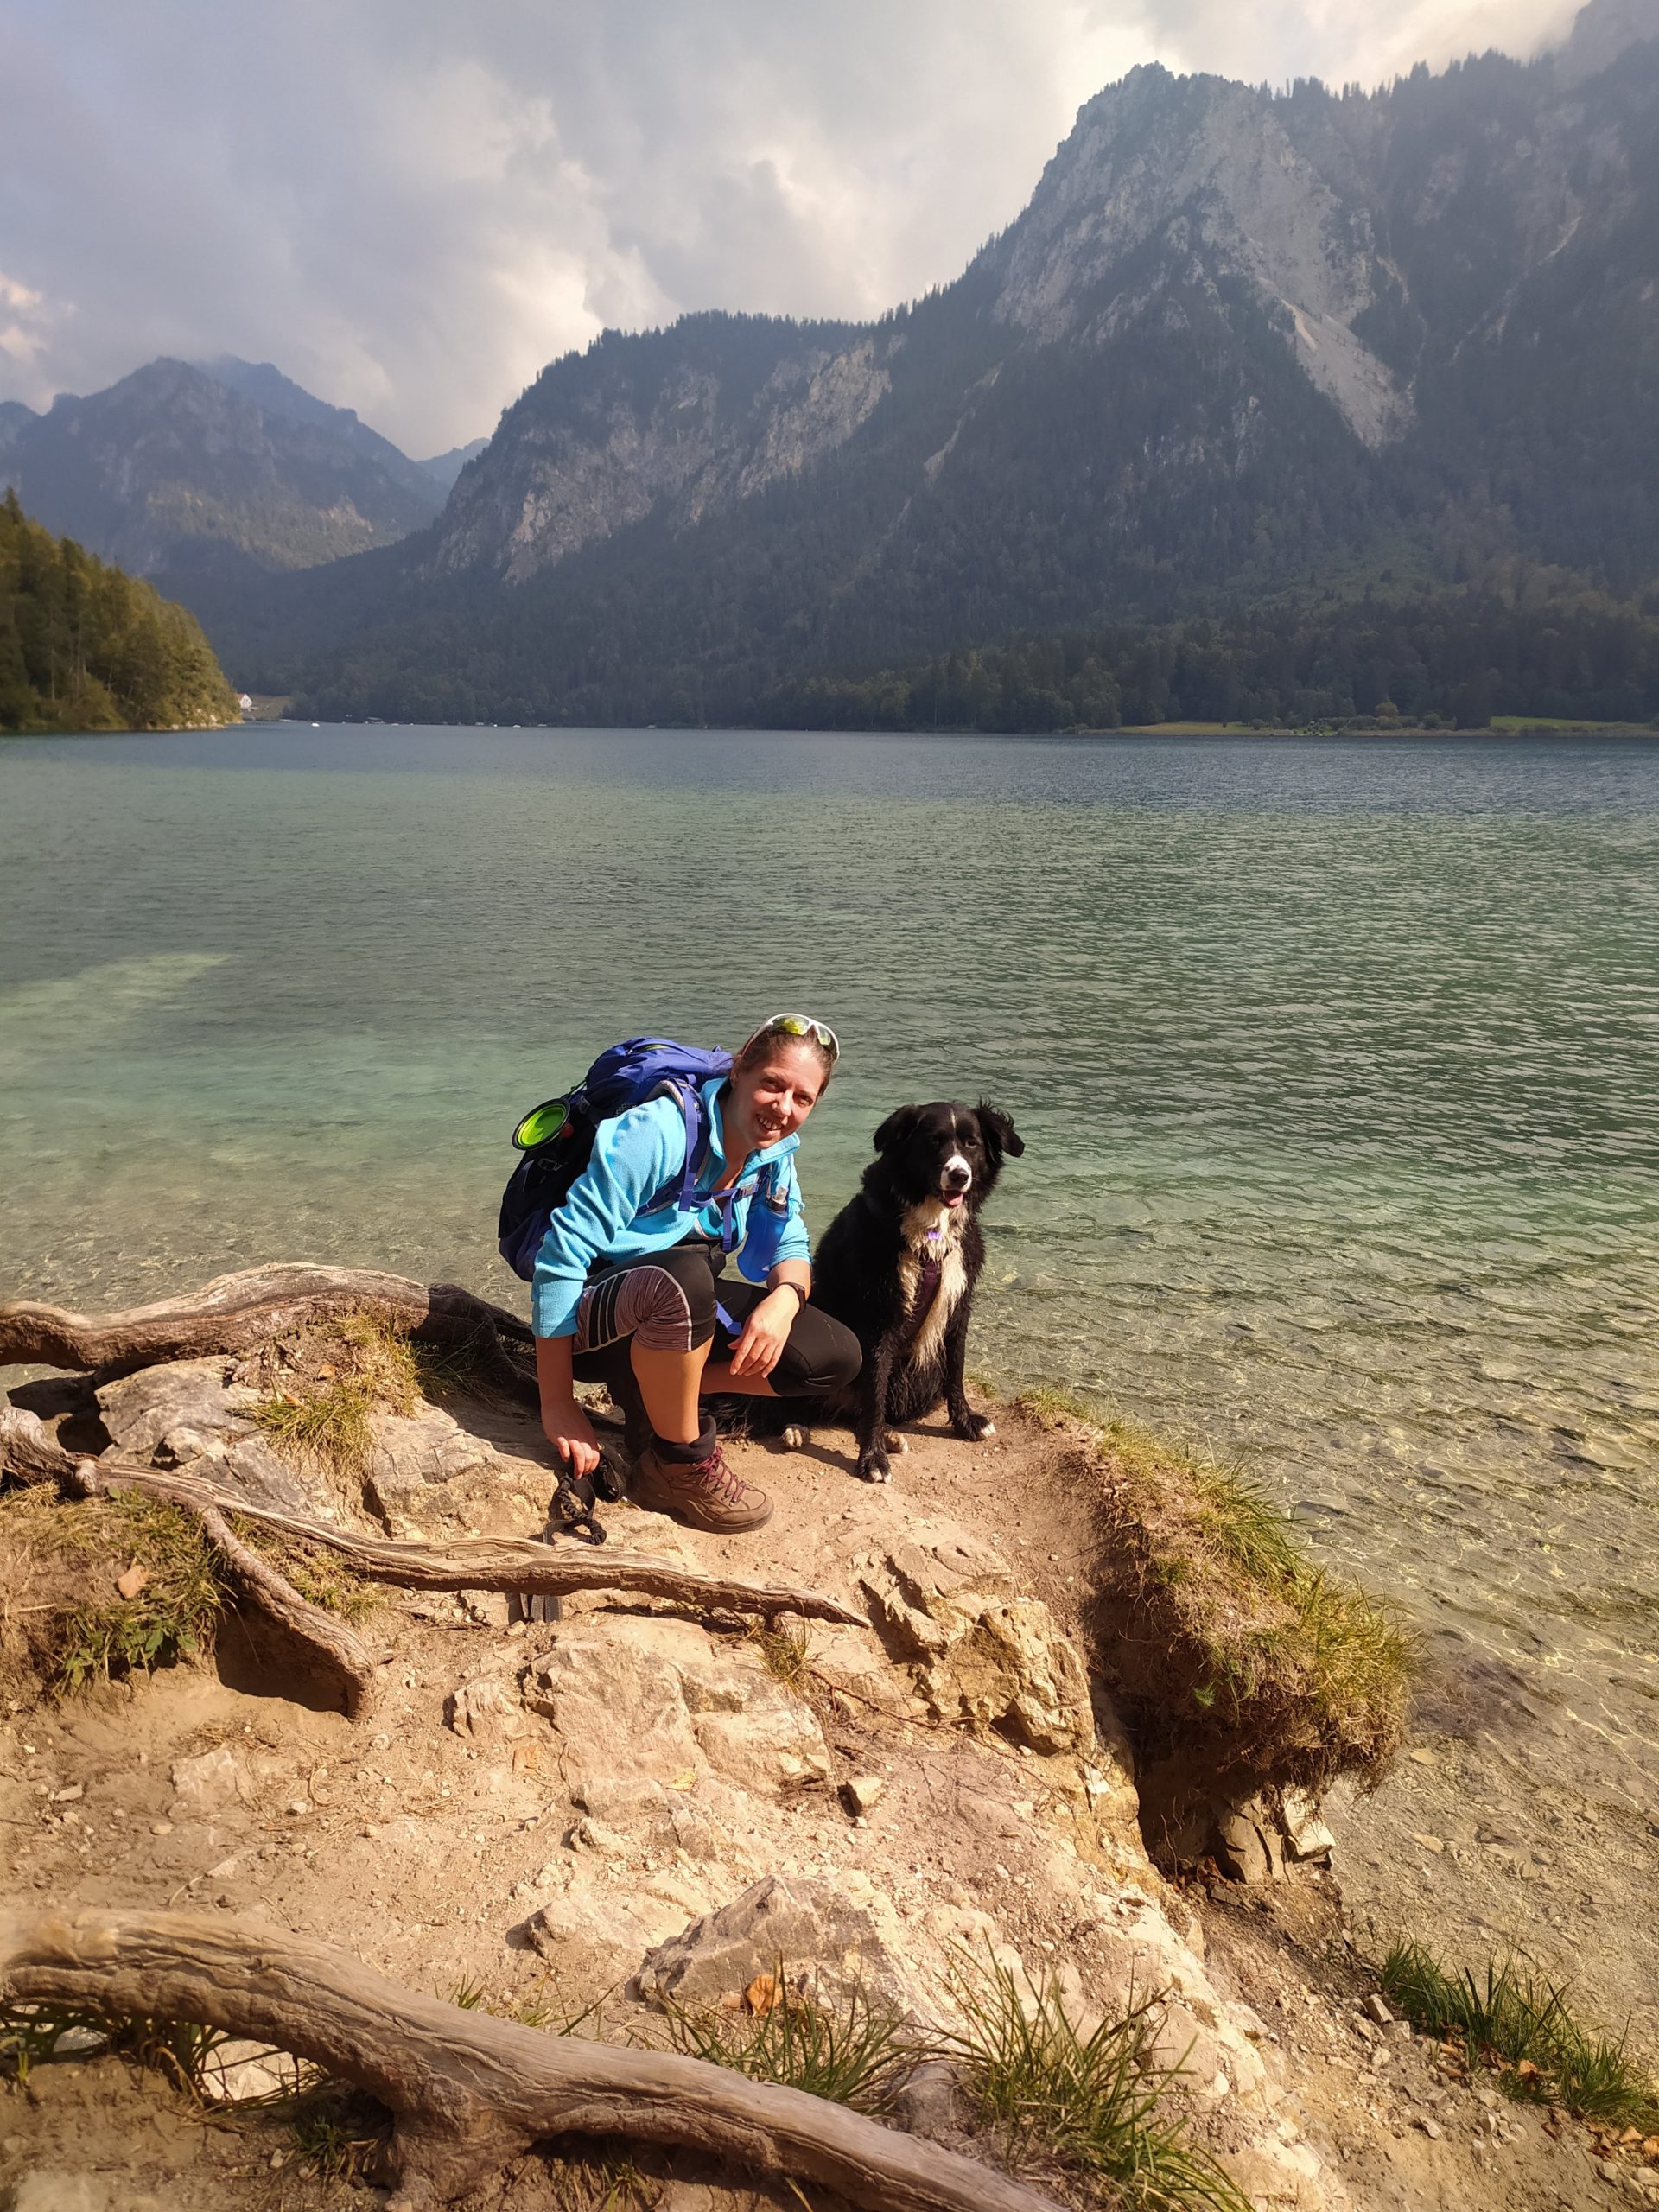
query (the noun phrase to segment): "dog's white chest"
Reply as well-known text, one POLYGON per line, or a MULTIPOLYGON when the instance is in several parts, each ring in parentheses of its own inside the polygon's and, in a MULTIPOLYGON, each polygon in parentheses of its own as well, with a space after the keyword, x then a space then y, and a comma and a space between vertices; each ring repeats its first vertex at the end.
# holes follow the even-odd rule
POLYGON ((935 1357, 953 1311, 965 1292, 967 1277, 961 1250, 965 1211, 924 1202, 908 1208, 904 1221, 905 1248, 899 1269, 906 1296, 907 1313, 917 1332, 908 1348, 908 1359, 924 1363, 935 1357), (925 1314, 918 1310, 925 1300, 925 1314))

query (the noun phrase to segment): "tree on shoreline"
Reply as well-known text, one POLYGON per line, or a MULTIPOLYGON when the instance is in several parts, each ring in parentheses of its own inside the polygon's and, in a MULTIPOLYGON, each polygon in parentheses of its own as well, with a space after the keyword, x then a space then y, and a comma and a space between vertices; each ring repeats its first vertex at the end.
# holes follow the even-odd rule
POLYGON ((89 555, 72 539, 59 539, 27 518, 13 491, 0 504, 0 732, 92 731, 220 725, 238 720, 238 702, 194 617, 148 586, 89 555))

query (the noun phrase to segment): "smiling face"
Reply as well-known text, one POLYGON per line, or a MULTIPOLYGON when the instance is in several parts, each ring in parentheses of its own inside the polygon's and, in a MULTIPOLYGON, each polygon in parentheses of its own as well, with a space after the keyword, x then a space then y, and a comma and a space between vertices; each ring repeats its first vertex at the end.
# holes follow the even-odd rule
POLYGON ((733 1069, 723 1120, 728 1160, 734 1160, 775 1144, 798 1129, 819 1098, 827 1079, 822 1054, 807 1042, 780 1037, 771 1041, 754 1065, 733 1069))

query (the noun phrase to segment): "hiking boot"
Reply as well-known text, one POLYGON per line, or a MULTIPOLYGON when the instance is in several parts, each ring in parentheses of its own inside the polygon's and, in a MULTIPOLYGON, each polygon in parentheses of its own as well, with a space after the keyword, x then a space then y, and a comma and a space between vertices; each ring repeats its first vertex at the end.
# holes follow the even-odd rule
POLYGON ((663 1459, 654 1448, 647 1448, 637 1459, 628 1493, 634 1504, 668 1513, 690 1526, 714 1533, 735 1534, 758 1528, 771 1518, 773 1510, 770 1497, 756 1486, 746 1483, 728 1465, 717 1440, 705 1458, 685 1465, 663 1459))

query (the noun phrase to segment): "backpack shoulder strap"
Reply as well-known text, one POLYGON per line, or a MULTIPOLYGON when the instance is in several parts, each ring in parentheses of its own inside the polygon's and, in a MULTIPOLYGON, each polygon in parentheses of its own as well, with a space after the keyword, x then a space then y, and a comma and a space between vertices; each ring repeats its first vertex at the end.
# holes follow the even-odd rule
POLYGON ((697 1205, 696 1182, 697 1166, 708 1136, 709 1119, 700 1087, 695 1083, 676 1078, 664 1090, 677 1100, 685 1122, 686 1147, 683 1169, 677 1170, 645 1200, 643 1211, 654 1211, 672 1198, 679 1212, 693 1212, 697 1205))

